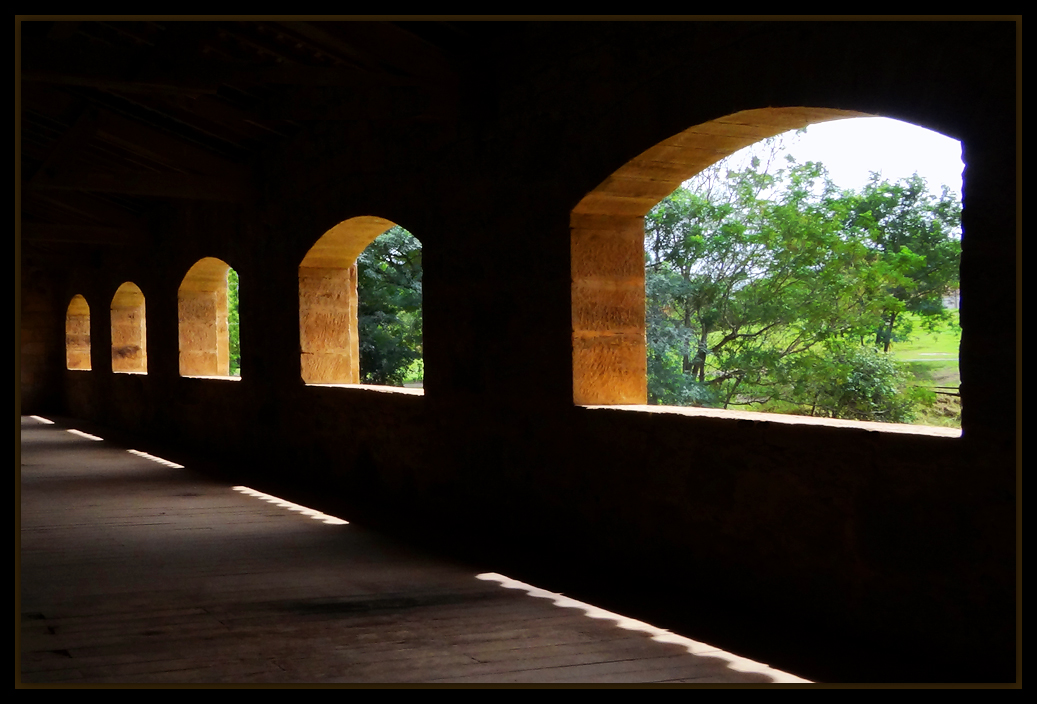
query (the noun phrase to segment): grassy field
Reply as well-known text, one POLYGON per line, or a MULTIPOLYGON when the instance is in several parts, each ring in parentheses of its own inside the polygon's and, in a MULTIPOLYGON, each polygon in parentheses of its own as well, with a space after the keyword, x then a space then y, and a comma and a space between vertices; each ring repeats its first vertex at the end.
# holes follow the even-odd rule
POLYGON ((891 351, 898 360, 911 362, 920 361, 952 361, 956 366, 957 362, 961 335, 957 312, 954 312, 952 321, 941 326, 933 332, 929 331, 922 325, 917 316, 907 315, 913 324, 913 331, 911 339, 894 343, 891 351))
MULTIPOLYGON (((905 363, 914 378, 914 385, 927 388, 935 392, 935 401, 932 407, 921 410, 913 424, 944 427, 960 427, 961 401, 956 395, 960 382, 958 359, 961 332, 956 311, 952 320, 933 331, 928 331, 917 317, 912 316, 913 332, 911 339, 897 342, 891 347, 890 354, 899 361, 905 363)), ((795 413, 802 410, 791 405, 772 402, 763 406, 754 405, 746 409, 768 412, 795 413)))
POLYGON ((926 330, 915 318, 914 332, 910 340, 895 342, 890 350, 894 358, 909 365, 921 381, 926 381, 935 386, 957 386, 960 380, 958 374, 958 358, 961 332, 956 311, 952 321, 933 331, 926 330))
POLYGON ((927 331, 915 317, 914 332, 911 340, 894 343, 891 352, 898 361, 905 362, 915 378, 916 385, 927 387, 937 392, 935 404, 916 419, 915 424, 948 427, 960 427, 960 398, 948 394, 957 392, 960 382, 958 359, 961 332, 956 311, 953 320, 934 331, 927 331))

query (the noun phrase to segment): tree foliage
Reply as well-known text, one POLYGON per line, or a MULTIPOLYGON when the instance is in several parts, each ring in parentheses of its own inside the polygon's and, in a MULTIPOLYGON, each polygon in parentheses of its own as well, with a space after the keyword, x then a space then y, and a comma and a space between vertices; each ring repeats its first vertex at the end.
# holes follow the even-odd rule
POLYGON ((676 405, 766 406, 825 416, 901 422, 909 420, 914 402, 903 395, 904 378, 888 356, 875 356, 873 347, 904 333, 902 311, 909 310, 935 320, 942 315, 942 296, 957 285, 959 243, 957 202, 945 188, 941 198, 930 197, 919 176, 893 184, 874 178, 861 193, 838 190, 819 163, 798 164, 771 141, 765 160, 755 156, 744 169, 732 170, 716 165, 664 200, 646 216, 646 304, 649 392, 651 402, 676 405))
POLYGON ((874 174, 860 194, 849 195, 848 227, 861 230, 860 235, 879 253, 884 272, 891 280, 888 290, 891 298, 882 312, 882 323, 877 332, 875 342, 887 352, 892 343, 910 336, 910 317, 900 315, 906 311, 921 317, 931 328, 949 318, 943 299, 959 287, 961 202, 944 185, 939 196, 930 193, 924 180, 916 174, 897 183, 882 182, 878 174, 874 174))
POLYGON ((238 273, 231 267, 227 272, 228 324, 229 350, 229 376, 240 376, 240 346, 239 283, 238 273))
POLYGON ((385 385, 402 385, 415 366, 419 366, 422 355, 422 267, 420 242, 404 229, 393 227, 378 237, 358 257, 358 322, 361 383, 385 385))

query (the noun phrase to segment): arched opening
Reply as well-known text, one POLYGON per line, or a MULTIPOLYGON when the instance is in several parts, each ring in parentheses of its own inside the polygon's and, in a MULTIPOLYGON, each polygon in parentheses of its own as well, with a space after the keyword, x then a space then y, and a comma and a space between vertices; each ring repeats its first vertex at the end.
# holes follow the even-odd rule
POLYGON ((208 257, 198 261, 189 269, 178 290, 179 336, 179 366, 181 376, 237 378, 239 374, 232 367, 232 332, 229 300, 237 298, 236 286, 231 292, 231 279, 236 282, 237 277, 230 274, 231 270, 228 264, 219 259, 208 257))
POLYGON ((135 373, 147 373, 146 330, 145 299, 139 287, 131 282, 125 282, 117 290, 111 302, 112 352, 112 372, 135 373))
POLYGON ((880 407, 875 390, 859 379, 871 364, 876 375, 895 376, 888 343, 881 354, 873 354, 876 330, 888 340, 898 311, 907 311, 933 322, 931 304, 939 306, 940 285, 929 280, 933 267, 911 269, 906 257, 918 259, 920 241, 910 241, 911 253, 889 235, 911 202, 912 216, 924 220, 924 237, 943 236, 947 251, 927 250, 930 266, 941 255, 954 266, 948 281, 956 282, 960 204, 955 197, 929 198, 922 182, 874 183, 855 194, 837 190, 814 164, 783 163, 768 174, 755 162, 743 172, 713 173, 707 197, 679 187, 683 180, 700 173, 699 182, 712 173, 706 168, 742 148, 766 138, 810 124, 864 115, 840 111, 793 108, 746 111, 688 129, 632 160, 581 201, 572 215, 574 402, 606 405, 662 403, 904 422, 917 415, 907 402, 909 381, 900 368, 901 397, 880 407), (833 394, 852 385, 862 400, 835 403, 833 394), (642 262, 647 262, 648 317, 645 313, 646 275, 642 262), (758 320, 746 314, 754 305, 758 320), (658 379, 669 373, 668 386, 658 379), (860 411, 863 400, 872 411, 860 411))
POLYGON ((66 365, 68 370, 91 370, 90 347, 90 332, 89 307, 85 298, 81 294, 76 294, 69 303, 66 314, 66 365))
POLYGON ((420 243, 408 232, 385 218, 362 216, 346 220, 327 231, 308 251, 299 267, 301 376, 306 384, 357 384, 404 385, 420 368, 420 288, 421 284, 420 243))

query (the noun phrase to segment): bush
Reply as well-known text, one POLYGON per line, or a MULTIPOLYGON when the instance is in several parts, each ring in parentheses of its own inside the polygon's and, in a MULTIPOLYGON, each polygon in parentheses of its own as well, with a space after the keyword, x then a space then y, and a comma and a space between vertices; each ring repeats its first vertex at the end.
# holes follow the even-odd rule
POLYGON ((828 417, 897 423, 911 423, 917 412, 917 406, 931 401, 931 393, 923 389, 908 389, 909 375, 905 367, 890 356, 871 347, 859 347, 835 351, 823 360, 827 373, 819 375, 815 393, 813 415, 823 415, 828 417))

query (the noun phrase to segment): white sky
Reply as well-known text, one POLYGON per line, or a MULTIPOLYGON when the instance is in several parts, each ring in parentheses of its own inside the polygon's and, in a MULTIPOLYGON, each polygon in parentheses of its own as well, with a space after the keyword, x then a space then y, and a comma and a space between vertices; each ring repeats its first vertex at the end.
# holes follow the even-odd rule
POLYGON ((824 164, 835 184, 842 188, 859 190, 868 180, 871 171, 881 172, 883 178, 892 181, 907 177, 916 171, 927 181, 930 191, 938 195, 941 185, 946 185, 960 197, 962 169, 960 142, 914 125, 886 118, 875 117, 838 120, 809 126, 805 135, 791 138, 789 151, 799 163, 814 161, 824 164))

